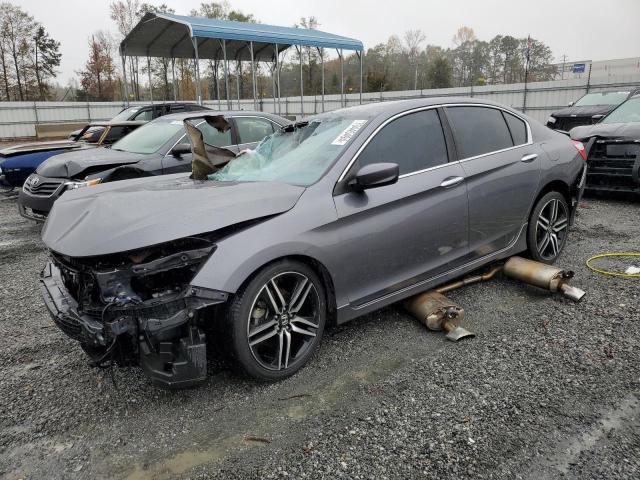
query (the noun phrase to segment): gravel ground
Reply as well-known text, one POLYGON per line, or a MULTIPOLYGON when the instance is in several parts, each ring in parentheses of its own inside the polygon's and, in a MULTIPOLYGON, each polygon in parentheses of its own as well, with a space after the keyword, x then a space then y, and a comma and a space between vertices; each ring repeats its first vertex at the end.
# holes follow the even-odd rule
POLYGON ((46 259, 37 227, 17 215, 14 200, 0 200, 0 476, 10 479, 126 478, 131 479, 359 478, 640 479, 640 281, 594 275, 583 265, 586 258, 599 252, 640 250, 640 203, 586 198, 559 264, 577 271, 573 284, 589 292, 579 304, 503 278, 453 292, 448 295, 466 308, 465 326, 478 337, 454 344, 420 326, 398 307, 381 310, 341 327, 330 328, 315 359, 296 376, 276 384, 258 384, 217 367, 203 388, 169 393, 152 387, 138 370, 118 370, 115 386, 107 372, 90 369, 80 348, 52 324, 39 297, 37 276, 46 259))

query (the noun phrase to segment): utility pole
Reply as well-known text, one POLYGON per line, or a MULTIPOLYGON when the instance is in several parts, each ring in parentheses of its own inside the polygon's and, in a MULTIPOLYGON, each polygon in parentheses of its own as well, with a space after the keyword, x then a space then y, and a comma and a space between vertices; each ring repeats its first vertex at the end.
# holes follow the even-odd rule
POLYGON ((567 55, 565 54, 563 54, 562 59, 562 65, 561 76, 561 80, 565 79, 564 78, 565 66, 567 55))

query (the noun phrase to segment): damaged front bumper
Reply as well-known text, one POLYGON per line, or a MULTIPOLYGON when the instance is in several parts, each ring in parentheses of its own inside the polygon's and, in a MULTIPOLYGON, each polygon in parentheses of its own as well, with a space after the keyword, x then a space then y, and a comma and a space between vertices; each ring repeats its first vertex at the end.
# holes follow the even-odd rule
POLYGON ((112 351, 117 344, 133 365, 140 365, 155 385, 167 388, 181 388, 197 385, 206 379, 207 370, 205 333, 201 330, 203 309, 226 302, 228 293, 195 287, 189 287, 180 293, 161 298, 135 302, 120 302, 107 305, 99 312, 84 312, 65 286, 60 269, 50 260, 43 270, 41 276, 41 289, 45 304, 55 324, 68 336, 80 342, 85 350, 99 354, 112 351))

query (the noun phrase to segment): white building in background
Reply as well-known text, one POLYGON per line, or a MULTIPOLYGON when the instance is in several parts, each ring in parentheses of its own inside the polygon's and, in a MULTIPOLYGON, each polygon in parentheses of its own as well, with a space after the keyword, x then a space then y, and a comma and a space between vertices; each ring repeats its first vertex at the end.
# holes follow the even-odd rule
POLYGON ((591 78, 597 77, 600 78, 609 78, 614 82, 616 77, 626 76, 636 74, 640 74, 640 57, 634 57, 632 58, 617 59, 597 61, 586 60, 572 61, 567 61, 554 64, 557 68, 558 73, 555 79, 572 79, 587 78, 591 65, 591 78))

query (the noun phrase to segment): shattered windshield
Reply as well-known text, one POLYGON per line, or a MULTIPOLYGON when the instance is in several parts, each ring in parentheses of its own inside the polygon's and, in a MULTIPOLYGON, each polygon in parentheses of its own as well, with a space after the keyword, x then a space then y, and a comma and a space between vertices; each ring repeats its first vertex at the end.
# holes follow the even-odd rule
POLYGON ((640 96, 636 96, 622 104, 603 119, 601 123, 607 124, 616 123, 621 123, 640 122, 640 96))
POLYGON ((265 138, 255 150, 246 152, 207 178, 220 181, 274 181, 303 186, 308 186, 316 182, 333 163, 346 145, 362 128, 368 120, 333 116, 325 117, 287 127, 265 138))

